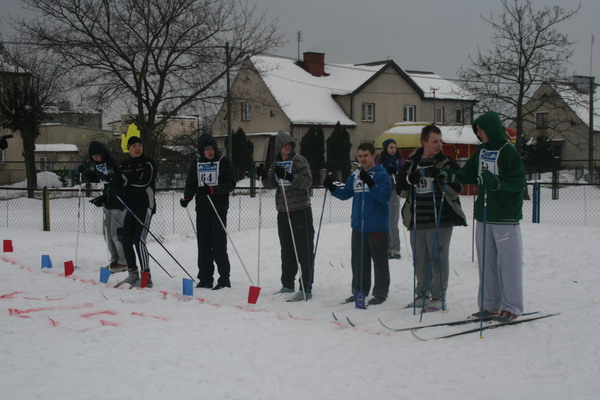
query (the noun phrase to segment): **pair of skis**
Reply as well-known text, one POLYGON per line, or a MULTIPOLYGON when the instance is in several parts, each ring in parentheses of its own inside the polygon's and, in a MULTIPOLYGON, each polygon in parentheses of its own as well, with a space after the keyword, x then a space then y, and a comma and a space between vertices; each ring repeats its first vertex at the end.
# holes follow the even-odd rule
POLYGON ((468 328, 460 331, 430 338, 424 338, 415 333, 421 329, 438 327, 468 325, 474 323, 479 323, 480 319, 468 318, 461 320, 424 325, 420 325, 402 328, 392 328, 387 325, 379 318, 379 322, 386 328, 395 332, 410 331, 418 340, 425 341, 443 339, 459 336, 471 333, 479 332, 482 330, 493 329, 501 326, 514 325, 546 318, 558 315, 561 313, 551 313, 543 314, 538 311, 521 314, 520 318, 507 322, 500 322, 489 319, 487 321, 483 327, 468 328))

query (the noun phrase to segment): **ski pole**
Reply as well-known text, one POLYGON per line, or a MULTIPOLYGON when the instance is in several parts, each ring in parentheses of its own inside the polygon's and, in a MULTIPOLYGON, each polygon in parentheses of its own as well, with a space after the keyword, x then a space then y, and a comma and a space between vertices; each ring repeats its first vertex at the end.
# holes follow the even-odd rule
POLYGON ((316 256, 319 240, 322 223, 326 201, 326 200, 328 189, 325 189, 322 208, 321 213, 317 235, 314 252, 313 255, 313 265, 316 258, 316 256))
MULTIPOLYGON (((155 259, 149 251, 148 253, 149 257, 157 264, 158 264, 161 269, 171 278, 173 278, 173 276, 155 259)), ((111 213, 109 209, 105 208, 104 207, 104 211, 115 221, 123 228, 123 224, 111 213)), ((145 240, 143 244, 146 244, 145 240)))
POLYGON ((76 239, 75 260, 75 266, 79 265, 78 264, 78 249, 80 230, 80 223, 81 201, 81 192, 82 178, 82 174, 80 171, 79 176, 79 180, 78 199, 78 203, 77 224, 77 234, 76 239))
POLYGON ((438 213, 438 224, 436 232, 437 236, 437 249, 438 261, 440 280, 440 289, 442 304, 442 310, 446 310, 445 303, 445 296, 446 294, 443 285, 444 278, 443 275, 441 255, 441 249, 440 240, 441 242, 440 233, 440 225, 441 221, 440 221, 442 214, 444 203, 445 197, 445 193, 447 182, 444 182, 442 186, 442 193, 439 212, 438 213))
POLYGON ((261 258, 260 256, 261 240, 262 214, 262 194, 263 190, 262 181, 262 177, 259 177, 259 209, 258 214, 259 212, 258 233, 258 248, 257 271, 257 284, 260 288, 260 268, 261 258))
POLYGON ((300 275, 300 285, 305 301, 308 301, 302 277, 302 269, 300 264, 294 235, 293 228, 291 220, 291 216, 289 210, 285 188, 284 184, 282 179, 280 179, 280 185, 282 190, 284 202, 288 219, 289 227, 296 260, 300 275))
POLYGON ((241 257, 238 252, 236 247, 223 222, 212 200, 208 194, 206 196, 208 199, 221 225, 226 234, 226 235, 229 239, 239 259, 246 274, 249 279, 252 286, 254 286, 252 279, 249 274, 241 257))
POLYGON ((359 263, 360 271, 360 278, 359 282, 360 289, 355 295, 355 308, 365 309, 365 298, 363 285, 364 265, 364 206, 365 202, 364 200, 365 192, 364 187, 365 183, 363 181, 363 185, 361 195, 361 229, 360 258, 360 265, 359 263))
POLYGON ((486 242, 487 220, 487 188, 483 186, 484 194, 484 205, 483 209, 484 213, 483 218, 483 240, 482 251, 481 274, 481 281, 480 283, 481 287, 480 310, 480 338, 483 339, 483 315, 484 309, 483 305, 484 301, 485 280, 485 271, 486 249, 486 242))
POLYGON ((188 217, 188 218, 192 227, 192 229, 197 240, 197 237, 198 239, 196 228, 192 219, 189 209, 186 206, 186 210, 188 217))
MULTIPOLYGON (((432 188, 434 219, 435 232, 434 235, 434 240, 428 263, 427 275, 426 292, 430 291, 433 272, 433 266, 437 249, 438 261, 438 266, 440 274, 440 290, 442 298, 442 310, 445 310, 445 293, 443 292, 442 283, 443 279, 442 275, 443 273, 441 265, 440 242, 440 221, 443 209, 445 194, 445 182, 442 189, 442 192, 439 211, 437 208, 435 193, 435 187, 432 188)), ((421 321, 424 311, 424 306, 425 300, 424 298, 420 319, 421 321)))
MULTIPOLYGON (((180 267, 190 278, 191 280, 195 282, 195 281, 192 277, 188 272, 162 243, 149 229, 150 228, 145 228, 150 234, 169 255, 180 267)), ((137 216, 126 204, 121 198, 120 196, 116 196, 116 197, 131 215, 136 219, 138 223, 144 227, 144 225, 140 219, 137 216)))

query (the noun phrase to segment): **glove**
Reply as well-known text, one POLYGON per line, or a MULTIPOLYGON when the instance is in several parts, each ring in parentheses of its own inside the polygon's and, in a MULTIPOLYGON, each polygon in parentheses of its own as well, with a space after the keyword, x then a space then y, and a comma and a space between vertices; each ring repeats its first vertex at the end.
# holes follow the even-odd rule
POLYGON ((492 173, 488 170, 487 169, 482 171, 481 175, 477 176, 477 181, 479 186, 482 186, 493 191, 497 190, 499 187, 499 182, 497 177, 492 173))
POLYGON ((437 178, 441 171, 439 168, 433 166, 426 169, 426 176, 437 178))
POLYGON ((261 164, 256 167, 256 177, 262 179, 266 179, 268 175, 268 171, 264 164, 261 164))
POLYGON ((396 175, 398 172, 399 171, 395 168, 391 166, 387 168, 387 172, 391 175, 396 175))
POLYGON ((186 208, 191 200, 190 198, 185 197, 181 199, 180 200, 180 205, 184 208, 186 208))
POLYGON ((293 179, 293 174, 289 172, 288 172, 283 168, 279 166, 275 166, 274 171, 275 175, 280 179, 283 180, 287 180, 291 182, 293 179))
POLYGON ((106 195, 102 195, 90 200, 90 204, 91 203, 97 207, 103 207, 107 202, 107 197, 106 195))
POLYGON ((439 169, 439 173, 437 175, 437 179, 439 183, 443 184, 443 183, 452 181, 453 175, 453 171, 445 168, 446 169, 440 170, 439 169))
POLYGON ((323 182, 323 187, 324 187, 330 191, 332 193, 336 190, 337 186, 335 185, 333 180, 330 175, 326 175, 326 176, 323 182))
POLYGON ((89 170, 86 171, 82 173, 82 177, 88 182, 93 183, 98 183, 99 181, 99 179, 95 171, 89 170))
POLYGON ((422 175, 422 171, 418 168, 415 168, 410 174, 406 176, 407 183, 410 185, 417 185, 420 181, 422 175))
POLYGON ((370 188, 372 188, 375 184, 375 183, 369 174, 363 169, 361 169, 359 176, 362 181, 370 188))
POLYGON ((83 165, 79 165, 78 168, 78 172, 79 174, 83 174, 85 170, 85 166, 83 165))
POLYGON ((213 187, 207 185, 203 185, 203 186, 198 187, 197 192, 198 195, 211 195, 215 192, 214 191, 213 187))

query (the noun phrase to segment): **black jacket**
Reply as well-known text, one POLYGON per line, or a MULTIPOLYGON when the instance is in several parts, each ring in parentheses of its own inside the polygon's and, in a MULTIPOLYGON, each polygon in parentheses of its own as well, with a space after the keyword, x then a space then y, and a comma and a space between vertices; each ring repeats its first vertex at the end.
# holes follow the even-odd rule
POLYGON ((216 184, 211 186, 214 192, 210 197, 216 209, 221 213, 227 213, 229 205, 229 195, 234 189, 236 185, 231 161, 227 157, 222 155, 218 152, 216 143, 212 137, 207 134, 203 134, 199 140, 199 145, 198 149, 199 153, 198 161, 190 165, 190 168, 187 176, 184 194, 184 198, 191 200, 195 195, 196 199, 196 213, 204 215, 214 215, 214 211, 206 195, 198 195, 198 163, 218 163, 218 179, 216 184), (213 160, 209 160, 204 157, 204 147, 211 146, 215 148, 215 155, 213 160))
POLYGON ((111 155, 107 147, 103 144, 93 140, 90 144, 88 153, 91 160, 95 167, 93 171, 86 171, 86 177, 89 182, 95 183, 100 182, 104 182, 103 190, 103 194, 106 198, 105 203, 107 209, 123 209, 123 207, 115 196, 111 196, 108 190, 119 169, 119 162, 115 157, 111 155), (92 155, 98 155, 98 154, 102 156, 103 162, 97 162, 92 159, 92 155))
POLYGON ((154 214, 156 210, 155 197, 156 163, 153 160, 142 154, 139 158, 130 158, 122 162, 119 169, 119 173, 114 180, 114 185, 112 185, 111 193, 116 194, 122 194, 122 198, 130 209, 142 210, 146 208, 150 208, 154 214))

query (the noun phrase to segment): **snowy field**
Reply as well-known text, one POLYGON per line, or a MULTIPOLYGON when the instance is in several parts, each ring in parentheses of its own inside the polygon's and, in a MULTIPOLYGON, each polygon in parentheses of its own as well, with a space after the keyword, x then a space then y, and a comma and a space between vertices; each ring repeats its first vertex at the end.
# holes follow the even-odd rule
MULTIPOLYGON (((312 301, 287 304, 288 295, 273 295, 280 287, 279 243, 274 227, 261 230, 260 278, 258 282, 257 230, 233 231, 231 235, 251 277, 263 289, 256 305, 247 304, 249 281, 231 245, 229 251, 232 267, 232 288, 216 291, 195 289, 193 297, 182 296, 182 279, 186 275, 153 240, 148 249, 175 278, 170 278, 152 262, 154 289, 115 289, 111 287, 127 273, 113 274, 108 284, 99 284, 99 266, 107 263, 107 253, 100 233, 82 233, 79 238, 77 269, 72 277, 63 277, 63 261, 75 260, 76 238, 75 232, 45 232, 32 228, 0 228, 0 239, 12 239, 15 252, 3 254, 0 263, 3 278, 0 282, 0 384, 4 398, 78 400, 195 398, 202 399, 403 399, 425 398, 462 399, 594 399, 600 389, 600 346, 597 339, 600 301, 597 247, 600 242, 599 227, 523 223, 525 311, 561 312, 557 317, 486 331, 482 340, 477 333, 454 338, 421 342, 407 332, 392 332, 382 327, 377 318, 396 328, 419 325, 419 317, 402 307, 411 300, 413 275, 410 257, 403 237, 403 260, 390 261, 392 284, 388 302, 363 310, 339 303, 350 294, 350 222, 323 224, 318 248, 312 301), (39 269, 42 254, 50 255, 55 268, 39 269), (357 326, 353 329, 345 322, 347 316, 357 326), (333 311, 341 321, 332 320, 333 311)), ((451 248, 451 271, 447 312, 424 314, 423 324, 460 319, 476 310, 477 266, 471 259, 471 227, 455 228, 451 248)), ((164 244, 195 277, 196 242, 190 234, 163 234, 164 244)), ((431 337, 457 328, 419 330, 422 336, 431 337)))

